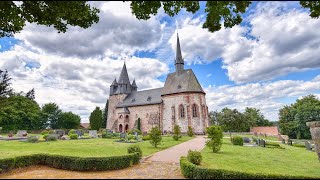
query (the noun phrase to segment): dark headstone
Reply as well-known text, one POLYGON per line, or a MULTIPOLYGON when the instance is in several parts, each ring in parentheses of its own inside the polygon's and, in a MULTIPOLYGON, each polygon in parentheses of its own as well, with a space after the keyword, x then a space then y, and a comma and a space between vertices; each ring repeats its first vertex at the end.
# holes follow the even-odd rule
POLYGON ((250 143, 251 142, 250 138, 246 137, 243 137, 243 138, 244 143, 250 143))
POLYGON ((83 131, 79 130, 75 130, 75 133, 78 134, 79 138, 80 137, 84 135, 83 131))
POLYGON ((291 146, 292 146, 292 140, 290 139, 289 138, 287 144, 291 146))
POLYGON ((59 137, 61 137, 66 134, 65 133, 63 130, 55 130, 55 134, 59 135, 57 136, 59 137))
POLYGON ((285 139, 282 139, 282 144, 285 144, 285 139))
POLYGON ((263 147, 265 147, 266 142, 264 141, 266 140, 261 139, 260 141, 260 145, 263 147))
POLYGON ((305 141, 305 144, 306 150, 312 151, 312 145, 307 141, 305 141))
POLYGON ((113 131, 111 130, 106 131, 109 133, 113 133, 113 131))
POLYGON ((260 139, 257 139, 257 145, 260 146, 260 139))

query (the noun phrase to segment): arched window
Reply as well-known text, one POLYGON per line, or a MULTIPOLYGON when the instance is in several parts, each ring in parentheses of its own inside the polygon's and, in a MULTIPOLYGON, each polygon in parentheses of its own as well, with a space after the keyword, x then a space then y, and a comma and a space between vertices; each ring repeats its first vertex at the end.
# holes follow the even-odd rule
POLYGON ((185 117, 185 113, 183 105, 180 105, 179 108, 180 114, 180 118, 184 118, 185 117))
POLYGON ((198 113, 197 106, 198 105, 194 104, 192 106, 192 110, 193 114, 192 112, 193 116, 194 117, 198 117, 198 113))

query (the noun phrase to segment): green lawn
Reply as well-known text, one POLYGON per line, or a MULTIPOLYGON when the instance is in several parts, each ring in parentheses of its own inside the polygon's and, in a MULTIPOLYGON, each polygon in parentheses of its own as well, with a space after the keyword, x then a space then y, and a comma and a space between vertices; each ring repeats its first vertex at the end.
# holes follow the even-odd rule
MULTIPOLYGON (((127 147, 131 145, 130 143, 125 143, 113 142, 117 139, 109 139, 99 138, 97 139, 73 140, 62 140, 47 142, 42 142, 32 143, 17 141, 0 141, 0 159, 3 158, 11 157, 30 154, 43 153, 75 156, 88 157, 98 157, 113 156, 127 154, 127 147)), ((149 141, 134 143, 140 146, 143 152, 143 156, 147 156, 162 150, 186 141, 193 138, 187 136, 183 136, 179 141, 175 141, 172 137, 163 137, 162 143, 156 149, 151 145, 149 141)))
POLYGON ((284 149, 275 149, 259 147, 255 147, 235 146, 230 143, 230 139, 224 139, 222 147, 220 153, 212 153, 209 148, 205 147, 202 151, 203 160, 202 165, 210 168, 223 169, 246 172, 271 174, 294 175, 300 176, 315 177, 320 178, 320 163, 317 156, 315 152, 308 151, 304 148, 294 147, 286 145, 281 144, 279 145, 286 148, 284 149))

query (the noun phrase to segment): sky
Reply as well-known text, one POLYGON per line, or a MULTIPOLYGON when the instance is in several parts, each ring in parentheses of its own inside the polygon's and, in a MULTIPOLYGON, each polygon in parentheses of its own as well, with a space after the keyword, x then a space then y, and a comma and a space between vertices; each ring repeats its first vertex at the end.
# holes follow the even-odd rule
POLYGON ((204 10, 206 2, 202 1, 200 10, 194 14, 187 12, 183 9, 180 13, 172 17, 165 14, 163 8, 159 9, 158 14, 147 20, 138 20, 132 15, 129 2, 88 2, 93 6, 100 9, 99 22, 86 29, 68 26, 67 33, 59 33, 52 27, 27 23, 22 31, 9 38, 0 38, 0 69, 7 69, 12 80, 12 87, 18 92, 22 91, 26 92, 34 88, 36 99, 40 106, 54 101, 64 111, 71 111, 81 116, 81 122, 89 122, 89 116, 96 106, 103 108, 109 96, 109 89, 113 79, 118 78, 125 60, 131 82, 135 79, 139 90, 163 87, 167 74, 175 71, 174 65, 177 31, 179 36, 182 53, 185 63, 185 69, 192 68, 206 93, 206 100, 210 111, 220 111, 223 107, 235 108, 242 112, 248 107, 259 108, 265 117, 272 121, 277 121, 279 109, 291 104, 300 98, 309 94, 314 94, 320 98, 320 19, 312 19, 309 15, 309 11, 301 7, 298 2, 253 2, 243 16, 243 22, 231 28, 223 28, 219 31, 212 33, 201 27, 206 17, 204 10))

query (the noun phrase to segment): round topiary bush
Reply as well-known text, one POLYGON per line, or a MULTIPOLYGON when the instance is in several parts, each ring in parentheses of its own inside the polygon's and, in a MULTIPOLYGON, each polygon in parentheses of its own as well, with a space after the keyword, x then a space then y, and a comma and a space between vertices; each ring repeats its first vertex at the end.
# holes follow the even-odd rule
POLYGON ((128 140, 133 140, 134 139, 134 135, 130 134, 127 135, 128 140))
POLYGON ((47 130, 43 130, 41 133, 41 135, 49 134, 49 131, 47 130))
POLYGON ((134 153, 138 153, 140 158, 142 157, 142 152, 141 148, 137 145, 130 145, 127 150, 127 151, 129 154, 134 153))
POLYGON ((32 137, 28 137, 27 142, 29 142, 34 143, 38 141, 40 139, 36 136, 30 136, 32 137))
POLYGON ((196 151, 189 150, 188 152, 187 159, 192 163, 197 165, 201 165, 200 164, 202 160, 202 157, 201 152, 194 150, 196 151))
POLYGON ((76 134, 76 131, 73 129, 72 129, 68 132, 68 136, 70 136, 72 134, 76 134))
POLYGON ((191 126, 188 126, 188 128, 187 135, 191 137, 194 135, 193 130, 191 126))
POLYGON ((233 145, 236 145, 243 146, 243 142, 244 142, 242 137, 238 136, 235 136, 231 138, 231 141, 233 145))
POLYGON ((71 139, 78 139, 78 134, 70 134, 69 137, 71 139))

